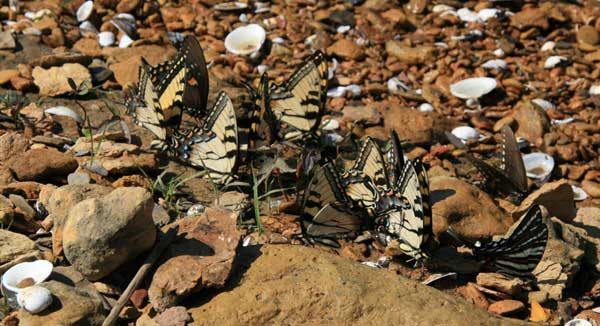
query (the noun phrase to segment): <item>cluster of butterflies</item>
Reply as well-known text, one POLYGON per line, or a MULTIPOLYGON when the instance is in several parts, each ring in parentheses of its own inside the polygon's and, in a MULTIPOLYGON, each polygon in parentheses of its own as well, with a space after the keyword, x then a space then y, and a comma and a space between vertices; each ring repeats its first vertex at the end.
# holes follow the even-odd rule
MULTIPOLYGON (((253 102, 246 117, 237 117, 235 108, 228 94, 222 91, 218 95, 214 105, 208 110, 208 73, 202 50, 195 37, 189 36, 182 41, 178 54, 174 59, 154 67, 143 61, 139 69, 139 82, 128 94, 125 103, 137 123, 151 131, 156 137, 153 146, 206 171, 209 178, 216 184, 227 185, 239 178, 238 167, 244 163, 260 162, 258 158, 282 144, 291 144, 301 151, 298 176, 308 181, 299 182, 297 191, 303 218, 301 223, 304 236, 314 241, 336 246, 338 238, 351 236, 365 231, 396 255, 406 255, 419 262, 427 260, 433 240, 431 208, 426 170, 419 160, 411 161, 405 157, 397 134, 393 131, 384 151, 373 139, 367 137, 363 142, 357 158, 349 169, 337 169, 341 159, 323 154, 321 121, 324 114, 328 81, 328 61, 319 50, 313 54, 282 84, 272 84, 265 72, 257 88, 246 84, 253 102), (180 128, 184 112, 199 121, 196 127, 189 129, 180 128)), ((502 239, 482 245, 468 243, 476 257, 486 259, 493 265, 509 274, 521 274, 530 272, 541 258, 546 244, 547 230, 542 218, 542 210, 535 205, 524 216, 502 239)), ((507 173, 496 170, 474 157, 469 156, 478 168, 485 166, 491 175, 518 188, 523 186, 522 180, 515 183, 507 173)), ((516 162, 511 161, 510 169, 515 169, 516 162)))

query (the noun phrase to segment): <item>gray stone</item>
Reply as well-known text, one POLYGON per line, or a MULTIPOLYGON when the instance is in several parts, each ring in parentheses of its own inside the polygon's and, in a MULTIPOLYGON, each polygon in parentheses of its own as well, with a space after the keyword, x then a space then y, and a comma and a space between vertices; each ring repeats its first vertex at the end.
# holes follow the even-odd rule
POLYGON ((14 260, 17 260, 23 257, 32 257, 39 254, 35 242, 24 235, 6 230, 0 228, 0 267, 14 260))
POLYGON ((0 50, 14 50, 16 47, 16 43, 14 38, 11 32, 9 31, 2 31, 4 32, 0 32, 0 50))
POLYGON ((151 248, 155 241, 156 231, 152 218, 152 210, 154 205, 151 194, 143 188, 137 187, 126 187, 116 189, 103 197, 87 199, 74 206, 69 212, 63 231, 63 246, 66 257, 73 266, 89 279, 93 281, 104 277, 141 253, 151 248))

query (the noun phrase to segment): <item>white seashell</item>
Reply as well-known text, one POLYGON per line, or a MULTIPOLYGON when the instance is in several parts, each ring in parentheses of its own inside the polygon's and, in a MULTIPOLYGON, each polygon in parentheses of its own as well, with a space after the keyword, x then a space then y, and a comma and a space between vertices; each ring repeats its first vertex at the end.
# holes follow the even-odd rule
POLYGON ((584 319, 573 319, 564 324, 564 326, 592 326, 594 325, 590 322, 584 319))
POLYGON ((350 30, 351 28, 351 26, 347 25, 344 25, 337 27, 336 31, 338 32, 336 33, 344 33, 350 30))
POLYGON ((498 9, 492 8, 481 9, 477 14, 477 17, 479 21, 484 22, 492 18, 498 17, 501 13, 502 11, 498 9))
POLYGON ((424 112, 432 112, 434 111, 434 107, 431 104, 427 103, 422 103, 418 108, 419 111, 424 112))
POLYGON ((339 86, 330 90, 327 92, 327 96, 330 97, 336 98, 341 97, 345 95, 347 91, 351 92, 353 96, 357 96, 361 94, 361 88, 360 86, 355 84, 350 84, 352 85, 344 86, 339 86))
POLYGON ((600 313, 600 307, 596 307, 591 310, 594 311, 596 313, 600 313))
POLYGON ((336 130, 340 128, 340 125, 338 121, 334 119, 325 119, 321 124, 323 130, 331 131, 336 130))
POLYGON ((75 120, 79 123, 83 123, 83 118, 77 113, 71 109, 65 106, 55 106, 57 107, 52 107, 45 110, 44 112, 50 114, 69 117, 75 120))
POLYGON ((434 45, 438 47, 445 48, 443 49, 448 49, 449 47, 449 45, 447 43, 443 42, 435 42, 434 45))
POLYGON ((547 58, 544 64, 544 68, 549 69, 553 68, 557 65, 562 62, 567 61, 568 60, 564 57, 560 56, 551 56, 547 58))
POLYGON ((454 128, 451 132, 451 133, 465 143, 470 140, 480 140, 484 138, 484 136, 480 134, 477 130, 469 126, 461 126, 454 128))
POLYGON ((410 87, 401 81, 396 77, 391 77, 387 82, 388 89, 391 91, 407 91, 411 89, 410 87))
POLYGON ((27 12, 25 13, 25 17, 26 17, 33 21, 39 20, 45 16, 51 16, 52 14, 52 12, 48 9, 42 9, 35 12, 27 12))
POLYGON ((119 43, 118 47, 121 48, 126 48, 128 47, 134 42, 127 34, 123 33, 119 41, 119 43))
POLYGON ((186 213, 187 216, 197 216, 202 214, 205 212, 206 208, 203 204, 195 204, 190 207, 189 208, 186 213))
POLYGON ((93 12, 94 8, 94 6, 93 1, 85 1, 78 9, 76 13, 76 15, 78 22, 82 22, 88 20, 91 16, 93 12))
POLYGON ((268 69, 268 66, 266 65, 259 65, 258 67, 257 65, 257 70, 260 76, 261 75, 268 69))
POLYGON ((98 34, 99 32, 95 26, 91 23, 88 21, 84 21, 79 25, 80 33, 82 36, 86 36, 88 34, 98 34))
POLYGON ((487 61, 483 64, 482 65, 483 68, 489 69, 506 70, 508 67, 506 61, 501 59, 493 59, 487 61))
POLYGON ((33 262, 27 262, 18 264, 12 267, 3 274, 2 279, 2 286, 12 292, 18 293, 23 289, 16 286, 23 280, 27 278, 33 279, 35 284, 38 284, 46 280, 52 272, 53 267, 52 263, 46 260, 37 260, 33 262))
POLYGON ((549 155, 541 152, 532 153, 523 155, 523 160, 527 175, 529 178, 536 179, 541 181, 545 181, 549 178, 551 173, 554 168, 554 159, 549 155))
POLYGON ((450 6, 443 4, 437 4, 432 8, 432 12, 435 13, 441 13, 447 11, 454 11, 454 8, 450 6))
POLYGON ((31 286, 21 290, 17 295, 17 301, 20 306, 25 310, 32 314, 36 314, 41 312, 50 306, 52 302, 52 295, 50 291, 44 287, 40 286, 31 286))
POLYGON ((117 19, 124 20, 128 21, 132 23, 135 23, 135 18, 132 14, 126 13, 120 13, 113 16, 113 19, 117 19))
POLYGON ((248 7, 248 3, 238 2, 227 2, 223 3, 215 4, 214 9, 222 11, 233 11, 245 9, 248 7))
POLYGON ((330 80, 334 78, 336 70, 337 70, 339 66, 339 62, 334 58, 332 60, 332 64, 329 68, 328 66, 328 80, 330 80))
POLYGON ((313 34, 309 36, 304 40, 304 44, 307 45, 312 45, 316 39, 317 35, 315 34, 313 34))
POLYGON ((600 85, 592 85, 589 90, 589 94, 592 95, 600 95, 600 85))
POLYGON ((105 47, 113 45, 115 42, 115 34, 109 31, 105 31, 98 34, 98 39, 100 46, 105 47))
POLYGON ((499 57, 503 57, 505 56, 505 52, 500 48, 497 49, 493 52, 495 56, 499 57))
POLYGON ((380 266, 378 262, 365 261, 360 264, 365 265, 372 268, 376 268, 379 269, 383 267, 381 266, 380 266))
POLYGON ((543 51, 551 51, 553 50, 555 46, 555 42, 551 41, 546 41, 542 46, 540 50, 543 51))
POLYGON ((537 98, 530 101, 532 102, 544 110, 552 109, 556 109, 555 105, 548 101, 540 98, 537 98))
POLYGON ((476 22, 478 19, 478 14, 475 12, 467 8, 462 8, 457 10, 457 14, 460 19, 465 22, 476 22))
POLYGON ((276 37, 271 40, 274 43, 280 44, 284 44, 286 42, 285 39, 284 39, 280 37, 276 37))
POLYGON ((240 22, 245 23, 247 23, 249 20, 246 14, 245 13, 241 13, 243 14, 240 14, 239 18, 238 18, 240 22))
POLYGON ((549 122, 551 122, 551 125, 558 125, 567 124, 575 121, 575 119, 571 117, 563 119, 553 119, 549 122))
POLYGON ((473 78, 469 78, 450 85, 450 89, 452 94, 457 97, 463 99, 476 99, 490 92, 496 88, 497 84, 496 80, 492 78, 486 77, 477 77, 473 78))
POLYGON ((22 32, 22 34, 27 35, 41 36, 42 34, 42 32, 38 29, 34 27, 26 27, 22 32))
POLYGON ((266 32, 259 24, 250 24, 245 26, 239 27, 229 33, 225 39, 225 46, 228 51, 234 54, 245 55, 251 54, 258 51, 262 46, 266 38, 266 32))
POLYGON ((588 198, 588 194, 581 188, 577 186, 571 185, 573 192, 575 201, 582 201, 588 198))

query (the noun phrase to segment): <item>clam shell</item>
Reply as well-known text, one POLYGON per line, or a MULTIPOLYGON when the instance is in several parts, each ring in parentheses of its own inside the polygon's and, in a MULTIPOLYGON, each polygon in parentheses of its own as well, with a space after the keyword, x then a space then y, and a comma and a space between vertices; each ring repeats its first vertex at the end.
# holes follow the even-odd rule
POLYGON ((478 14, 475 12, 467 8, 461 8, 456 11, 457 14, 460 19, 465 22, 476 22, 478 19, 478 14))
POLYGON ((347 25, 344 25, 337 27, 336 31, 338 32, 336 33, 344 33, 350 30, 351 28, 351 26, 347 25))
POLYGON ((229 33, 225 39, 225 46, 228 51, 234 54, 244 55, 248 55, 258 51, 262 46, 266 38, 266 32, 259 24, 251 24, 245 26, 239 27, 229 33))
POLYGON ((567 58, 566 58, 562 56, 549 56, 544 63, 544 68, 548 69, 552 69, 553 68, 557 65, 562 62, 567 61, 567 58))
POLYGON ((29 35, 40 36, 42 35, 42 31, 34 27, 27 27, 21 32, 25 35, 29 35))
POLYGON ((432 12, 436 13, 440 13, 448 11, 454 11, 454 8, 448 5, 442 4, 437 4, 432 8, 432 12))
POLYGON ((334 119, 326 119, 321 123, 322 129, 322 130, 331 131, 336 130, 340 128, 340 125, 338 121, 334 119))
POLYGON ((480 134, 477 130, 469 126, 460 126, 455 128, 451 131, 453 135, 460 139, 465 143, 469 140, 480 140, 486 137, 480 134))
POLYGON ((76 13, 76 15, 78 22, 82 22, 88 20, 91 16, 93 12, 94 8, 94 6, 93 1, 85 1, 78 9, 76 13))
POLYGON ((134 41, 126 34, 122 34, 121 38, 120 38, 118 47, 121 48, 126 48, 130 46, 134 41))
POLYGON ((482 67, 488 69, 506 70, 508 68, 507 63, 505 60, 499 59, 491 59, 493 60, 489 60, 482 64, 482 67))
POLYGON ((89 34, 93 34, 95 35, 99 33, 99 32, 95 26, 91 23, 88 21, 84 21, 79 25, 80 33, 83 36, 85 36, 89 34))
POLYGON ((556 109, 555 105, 548 101, 540 98, 537 98, 530 101, 537 105, 544 110, 552 109, 556 109))
POLYGON ((600 95, 600 85, 592 85, 589 90, 589 94, 592 95, 600 95))
POLYGON ((427 103, 421 103, 423 104, 419 105, 418 110, 422 112, 432 112, 434 111, 434 107, 431 104, 427 103))
POLYGON ((52 272, 53 267, 52 263, 46 260, 37 260, 33 262, 27 262, 18 264, 12 267, 3 274, 2 279, 2 286, 12 292, 18 293, 23 290, 16 286, 24 279, 31 278, 38 284, 46 280, 52 272))
POLYGON ((530 178, 545 181, 550 177, 550 175, 554 168, 554 159, 549 155, 541 152, 532 153, 523 155, 523 160, 527 175, 530 178))
POLYGON ((387 82, 388 89, 391 91, 407 91, 411 89, 410 87, 401 81, 396 77, 391 77, 387 82))
POLYGON ((476 99, 490 92, 496 88, 497 84, 496 80, 492 78, 486 77, 477 77, 473 78, 469 78, 450 85, 450 90, 453 95, 459 98, 464 99, 476 99))
POLYGON ((479 21, 484 22, 492 18, 498 17, 502 12, 501 10, 493 8, 488 8, 480 10, 477 14, 477 17, 479 21))
POLYGON ((592 326, 594 325, 590 322, 586 320, 582 319, 573 319, 564 324, 564 326, 592 326))
POLYGON ((50 291, 44 287, 40 286, 31 286, 21 290, 17 295, 17 301, 20 306, 25 310, 33 314, 41 312, 51 305, 52 301, 52 295, 50 291))
POLYGON ((234 11, 246 9, 249 5, 247 3, 239 2, 227 2, 223 3, 215 4, 214 9, 221 11, 234 11))
POLYGON ((577 186, 571 185, 573 192, 575 201, 582 201, 588 198, 588 194, 581 188, 577 186))
POLYGON ((57 107, 52 107, 45 110, 44 112, 50 114, 69 117, 75 120, 79 123, 83 123, 83 118, 77 113, 70 108, 69 108, 65 106, 55 106, 57 107))
POLYGON ((327 92, 327 96, 335 98, 344 96, 347 92, 351 92, 353 96, 357 96, 361 94, 361 90, 362 90, 360 86, 355 84, 350 84, 352 85, 344 86, 339 86, 330 90, 327 92))
POLYGON ((105 47, 113 45, 115 42, 115 34, 109 31, 105 31, 98 34, 98 38, 99 44, 103 47, 105 47))
POLYGON ((551 51, 553 50, 555 46, 555 42, 551 41, 548 41, 544 43, 540 49, 540 51, 551 51))

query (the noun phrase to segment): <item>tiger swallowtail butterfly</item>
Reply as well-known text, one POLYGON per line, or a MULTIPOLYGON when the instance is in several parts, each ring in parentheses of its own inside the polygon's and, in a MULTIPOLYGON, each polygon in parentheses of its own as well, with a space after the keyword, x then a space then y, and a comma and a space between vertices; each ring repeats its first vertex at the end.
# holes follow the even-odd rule
POLYGON ((548 229, 544 222, 545 210, 538 205, 534 205, 516 222, 502 238, 488 242, 482 245, 478 243, 472 246, 473 253, 476 257, 485 261, 486 265, 501 273, 519 276, 530 274, 540 261, 544 253, 546 247, 548 236, 548 229))
MULTIPOLYGON (((499 169, 479 159, 467 152, 466 157, 483 175, 488 182, 496 189, 505 194, 515 195, 520 198, 526 195, 528 191, 527 179, 526 172, 520 151, 514 135, 510 127, 505 125, 501 128, 502 138, 502 164, 499 169)), ((450 133, 446 132, 447 139, 458 149, 467 149, 466 145, 458 138, 450 133)))
POLYGON ((201 128, 196 128, 188 132, 173 134, 171 146, 182 159, 194 166, 206 169, 208 172, 208 177, 214 182, 218 184, 226 184, 232 181, 237 167, 237 161, 239 153, 239 147, 237 123, 234 107, 228 95, 224 92, 220 92, 215 103, 201 128))

